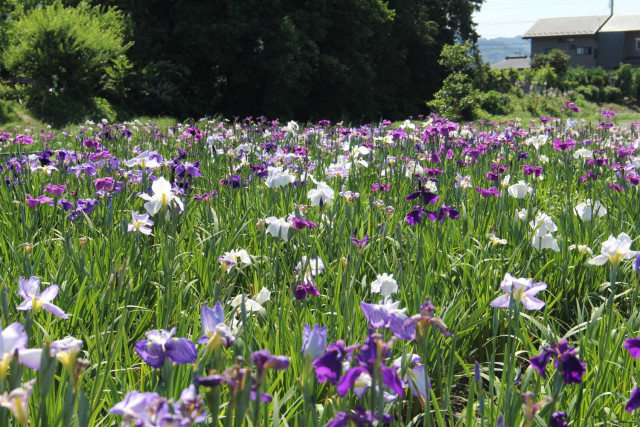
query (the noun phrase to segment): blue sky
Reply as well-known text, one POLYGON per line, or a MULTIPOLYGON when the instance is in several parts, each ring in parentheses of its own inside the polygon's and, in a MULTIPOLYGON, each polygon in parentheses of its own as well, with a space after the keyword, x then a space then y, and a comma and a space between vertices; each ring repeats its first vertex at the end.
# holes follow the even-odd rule
MULTIPOLYGON (((477 33, 484 38, 511 37, 522 35, 537 19, 572 16, 605 15, 609 14, 610 8, 610 0, 485 0, 480 11, 474 14, 474 20, 477 24, 477 33)), ((614 14, 623 14, 640 13, 640 0, 614 0, 614 14)))

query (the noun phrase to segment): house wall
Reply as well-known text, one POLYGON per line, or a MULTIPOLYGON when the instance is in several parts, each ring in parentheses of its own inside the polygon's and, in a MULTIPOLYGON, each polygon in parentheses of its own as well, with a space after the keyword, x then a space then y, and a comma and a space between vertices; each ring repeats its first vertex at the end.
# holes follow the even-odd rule
POLYGON ((638 59, 640 59, 640 50, 636 50, 636 39, 640 38, 640 31, 635 32, 626 32, 624 39, 623 55, 623 60, 635 59, 637 60, 632 62, 637 62, 638 59))
POLYGON ((550 49, 559 49, 570 55, 569 66, 576 66, 593 67, 597 66, 597 57, 599 53, 597 36, 582 36, 560 37, 537 37, 531 39, 531 55, 548 53, 550 49), (577 55, 577 48, 587 48, 591 47, 591 54, 585 55, 577 55))
POLYGON ((604 68, 617 68, 622 61, 624 56, 622 47, 625 43, 625 33, 620 32, 618 33, 599 33, 599 45, 597 63, 600 66, 604 68))

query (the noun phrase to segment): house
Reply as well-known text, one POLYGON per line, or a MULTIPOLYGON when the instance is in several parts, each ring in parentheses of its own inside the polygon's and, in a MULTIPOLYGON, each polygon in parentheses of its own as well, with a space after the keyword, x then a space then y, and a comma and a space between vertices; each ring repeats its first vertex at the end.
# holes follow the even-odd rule
POLYGON ((531 55, 548 53, 553 49, 559 49, 570 55, 569 66, 616 68, 622 63, 630 63, 636 66, 640 66, 640 13, 630 15, 604 15, 540 19, 521 37, 531 40, 531 55))
POLYGON ((508 56, 503 60, 490 65, 492 69, 505 69, 514 68, 518 70, 521 70, 530 68, 530 57, 526 56, 508 56))
POLYGON ((634 15, 614 15, 607 21, 599 31, 600 51, 599 65, 606 68, 613 68, 619 66, 620 63, 629 63, 635 66, 640 66, 640 14, 634 15))

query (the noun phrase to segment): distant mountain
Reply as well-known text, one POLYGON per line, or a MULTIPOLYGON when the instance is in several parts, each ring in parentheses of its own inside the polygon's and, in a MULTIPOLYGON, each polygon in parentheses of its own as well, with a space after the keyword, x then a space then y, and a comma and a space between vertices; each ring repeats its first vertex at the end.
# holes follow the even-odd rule
POLYGON ((504 59, 508 56, 530 56, 530 40, 524 40, 519 36, 511 38, 496 38, 490 39, 480 38, 478 41, 478 47, 483 61, 492 64, 504 59))

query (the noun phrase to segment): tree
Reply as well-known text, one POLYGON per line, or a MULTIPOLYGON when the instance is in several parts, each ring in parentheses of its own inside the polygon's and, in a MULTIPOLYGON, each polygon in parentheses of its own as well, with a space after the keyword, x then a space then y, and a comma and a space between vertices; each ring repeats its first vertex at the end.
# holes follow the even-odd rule
POLYGON ((533 55, 531 62, 531 68, 535 70, 542 68, 548 65, 552 67, 557 75, 561 76, 565 74, 568 68, 570 56, 563 51, 558 49, 553 49, 547 54, 541 54, 533 55))
POLYGON ((446 77, 441 88, 427 104, 436 114, 444 116, 450 120, 473 119, 474 111, 482 99, 479 91, 473 87, 471 76, 474 72, 474 65, 477 65, 477 57, 473 57, 472 46, 468 41, 462 44, 458 43, 450 45, 445 45, 441 53, 439 63, 451 73, 446 77))

